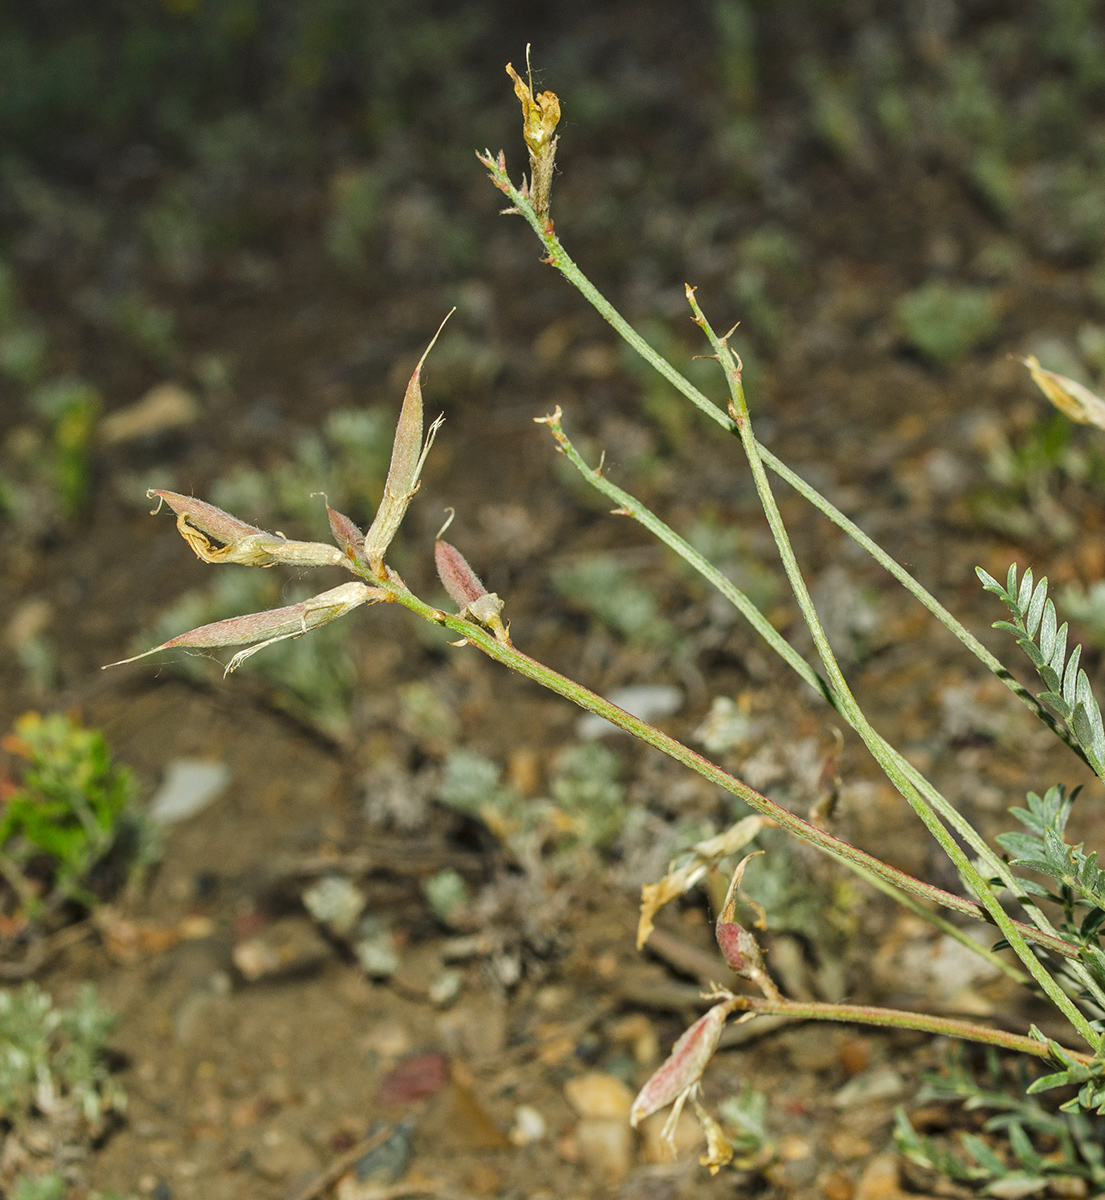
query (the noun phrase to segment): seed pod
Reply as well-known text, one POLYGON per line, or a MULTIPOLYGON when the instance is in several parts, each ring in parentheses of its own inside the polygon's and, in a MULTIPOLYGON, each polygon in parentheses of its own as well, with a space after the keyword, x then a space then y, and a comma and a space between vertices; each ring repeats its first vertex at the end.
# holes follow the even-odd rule
POLYGON ((634 1101, 630 1113, 630 1124, 635 1127, 643 1119, 672 1103, 697 1084, 717 1048, 721 1033, 732 1007, 732 1000, 728 999, 711 1008, 684 1032, 675 1043, 669 1056, 644 1085, 634 1101))
POLYGON ((302 566, 351 565, 341 552, 324 543, 294 541, 248 524, 212 505, 194 498, 163 490, 151 490, 147 494, 165 502, 177 513, 177 528, 199 559, 209 563, 229 563, 266 568, 280 562, 302 566), (212 538, 222 545, 213 544, 212 538))
POLYGON ((722 909, 717 918, 715 926, 715 938, 725 960, 736 974, 755 983, 765 994, 773 998, 779 995, 778 989, 765 969, 761 950, 754 935, 738 923, 735 918, 738 889, 749 861, 763 851, 759 851, 745 857, 738 865, 734 872, 722 909))
POLYGON ((261 529, 246 523, 217 507, 192 497, 161 489, 149 489, 146 496, 155 497, 166 504, 180 517, 185 517, 193 531, 197 530, 212 537, 225 545, 230 545, 252 535, 264 533, 261 529))
POLYGON ((381 590, 359 582, 349 582, 293 605, 258 613, 248 614, 211 623, 181 634, 145 652, 109 665, 123 665, 166 649, 181 647, 204 648, 261 643, 248 650, 235 655, 226 669, 226 673, 232 672, 241 662, 261 648, 287 638, 298 637, 312 629, 342 616, 364 603, 386 598, 381 590))
POLYGON ((487 594, 487 590, 459 550, 439 537, 435 542, 435 564, 441 581, 447 592, 457 605, 463 608, 487 594))
POLYGON ((327 514, 332 535, 337 546, 356 566, 364 566, 363 551, 364 535, 351 519, 327 505, 327 514))
POLYGON ((435 563, 441 582, 450 596, 460 607, 462 615, 469 615, 498 631, 502 627, 499 618, 503 608, 503 602, 497 594, 488 592, 459 550, 439 537, 435 542, 435 563))
POLYGON ((423 408, 420 377, 422 366, 441 332, 440 327, 419 361, 408 384, 397 425, 383 497, 375 518, 365 538, 365 553, 371 570, 376 576, 383 577, 383 558, 401 523, 411 499, 417 491, 420 473, 441 421, 440 417, 433 423, 423 445, 423 408))
POLYGON ((733 971, 744 978, 752 978, 754 973, 763 972, 763 960, 761 951, 754 936, 736 922, 726 921, 719 917, 715 928, 716 940, 726 962, 733 971))

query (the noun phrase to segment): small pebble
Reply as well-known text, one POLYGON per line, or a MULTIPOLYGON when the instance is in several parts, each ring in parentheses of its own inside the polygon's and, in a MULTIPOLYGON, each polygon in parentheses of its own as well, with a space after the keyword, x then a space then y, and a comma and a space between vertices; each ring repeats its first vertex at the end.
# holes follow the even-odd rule
POLYGON ((873 1152, 873 1145, 865 1138, 859 1136, 847 1129, 836 1130, 830 1137, 829 1142, 830 1153, 837 1162, 850 1162, 867 1156, 873 1152))
POLYGON ((889 1067, 878 1067, 856 1076, 851 1079, 833 1095, 833 1103, 839 1108, 848 1108, 869 1103, 876 1100, 883 1101, 894 1099, 904 1091, 904 1082, 900 1074, 889 1067))
POLYGON ((361 1040, 360 1044, 367 1051, 386 1059, 396 1059, 402 1057, 411 1047, 411 1038, 407 1029, 401 1024, 385 1021, 371 1027, 361 1040))
POLYGON ((624 1118, 588 1117, 581 1119, 575 1130, 575 1137, 581 1163, 589 1174, 608 1186, 616 1185, 626 1178, 631 1167, 632 1151, 632 1130, 624 1118))
POLYGON ((633 1094, 623 1080, 611 1075, 598 1072, 590 1072, 567 1081, 564 1088, 566 1097, 573 1108, 582 1118, 618 1119, 627 1121, 633 1100, 633 1094))
POLYGON ((350 932, 363 911, 366 903, 366 898, 363 892, 349 880, 340 876, 329 876, 320 880, 304 892, 302 897, 304 905, 311 916, 336 934, 343 937, 350 932))
POLYGON ((896 1155, 890 1152, 877 1155, 867 1164, 856 1185, 853 1200, 897 1200, 900 1193, 899 1175, 896 1155))
POLYGON ((461 972, 451 969, 444 969, 431 982, 427 990, 427 997, 434 1006, 440 1008, 446 1008, 458 998, 463 987, 464 977, 461 972))
POLYGON ((265 1178, 274 1182, 300 1175, 318 1168, 317 1158, 307 1144, 297 1137, 276 1129, 270 1129, 263 1135, 253 1151, 253 1162, 255 1170, 265 1178))
MULTIPOLYGON (((386 1139, 363 1156, 354 1164, 353 1173, 359 1183, 370 1182, 384 1186, 396 1183, 405 1173, 411 1161, 413 1150, 412 1141, 416 1123, 412 1120, 406 1120, 399 1123, 386 1139)), ((370 1135, 381 1127, 378 1123, 369 1130, 370 1135)))
POLYGON ((168 764, 162 784, 150 802, 147 814, 152 821, 160 825, 169 825, 186 819, 200 812, 224 791, 230 780, 230 771, 225 763, 186 758, 179 758, 168 764))
POLYGON ((853 1200, 855 1186, 845 1171, 837 1170, 825 1176, 821 1181, 821 1190, 826 1200, 853 1200))
POLYGON ((358 928, 353 948, 358 961, 365 974, 374 979, 387 979, 398 970, 400 962, 393 933, 375 917, 362 920, 358 928))
POLYGON ((547 1125, 545 1119, 539 1110, 529 1105, 521 1105, 516 1109, 514 1125, 509 1134, 511 1142, 516 1145, 524 1145, 541 1140, 547 1135, 547 1125))
POLYGON ((307 972, 331 958, 332 950, 310 922, 301 917, 289 917, 275 923, 258 936, 238 943, 232 953, 233 963, 245 981, 251 982, 276 975, 307 972))
POLYGON ((502 1178, 498 1171, 488 1163, 478 1162, 472 1166, 468 1173, 466 1181, 468 1191, 477 1196, 485 1196, 497 1194, 502 1190, 502 1178))

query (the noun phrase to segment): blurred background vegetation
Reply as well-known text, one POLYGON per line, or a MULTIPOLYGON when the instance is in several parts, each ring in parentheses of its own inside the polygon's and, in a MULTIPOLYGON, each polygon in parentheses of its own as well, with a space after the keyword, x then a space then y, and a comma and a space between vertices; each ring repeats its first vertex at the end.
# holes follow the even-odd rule
MULTIPOLYGON (((451 303, 460 309, 434 353, 435 396, 458 425, 491 414, 482 432, 505 446, 524 424, 518 403, 560 370, 598 444, 634 473, 653 503, 714 503, 719 479, 701 463, 701 432, 670 388, 602 343, 595 321, 536 262, 523 231, 502 220, 471 151, 503 145, 521 170, 517 117, 503 67, 533 43, 538 85, 558 90, 565 110, 554 215, 579 261, 665 352, 687 363, 697 347, 684 318, 683 282, 693 279, 717 308, 739 316, 747 382, 770 431, 800 419, 815 440, 856 420, 893 419, 871 388, 843 388, 835 406, 804 401, 868 366, 897 371, 912 395, 962 379, 974 461, 949 460, 936 483, 959 523, 1022 540, 1072 540, 1071 506, 1094 509, 1105 452, 1091 436, 1072 451, 1062 425, 1024 405, 995 415, 990 402, 1011 383, 981 377, 1009 351, 1036 353, 1044 364, 1098 388, 1105 377, 1105 33, 1100 6, 1085 0, 1016 3, 759 0, 510 6, 430 0, 323 0, 303 5, 246 0, 106 1, 95 6, 40 0, 0 12, 0 534, 16 552, 15 579, 33 577, 40 551, 69 544, 89 525, 119 525, 118 503, 135 518, 150 482, 244 504, 256 520, 290 522, 304 536, 313 521, 310 492, 322 488, 370 520, 402 365, 395 347, 415 344, 451 303)), ((583 559, 550 570, 543 603, 555 607, 582 578, 603 636, 642 639, 601 615, 622 602, 639 564, 586 575, 583 559)), ((19 677, 35 703, 63 680, 41 607, 19 625, 19 677)), ((345 709, 357 679, 321 664, 293 687, 292 710, 345 709)), ((150 632, 166 609, 138 587, 139 622, 150 632)), ((520 538, 496 547, 507 576, 520 538)), ((644 622, 660 641, 673 641, 659 613, 644 622)), ((222 610, 214 592, 192 607, 222 610)), ((688 367, 706 387, 710 363, 688 367)))
MULTIPOLYGON (((665 352, 687 365, 697 346, 684 319, 683 282, 693 279, 716 308, 739 316, 747 381, 768 432, 801 422, 813 439, 846 435, 850 421, 893 421, 892 405, 840 381, 864 368, 894 371, 910 396, 965 384, 957 438, 973 442, 973 460, 949 459, 926 488, 950 497, 946 517, 1019 540, 1071 541, 1078 526, 1070 508, 1095 512, 1105 450, 1091 437, 1070 448, 1065 423, 1024 405, 995 413, 991 402, 1012 384, 982 375, 1013 350, 1098 388, 1105 377, 1105 29, 1099 5, 1086 0, 828 4, 807 0, 702 0, 693 4, 553 2, 540 7, 432 0, 318 0, 310 5, 240 0, 106 1, 95 6, 40 0, 0 11, 0 535, 12 551, 17 588, 89 527, 119 527, 119 504, 135 518, 149 483, 203 493, 310 536, 318 488, 370 520, 403 364, 396 348, 416 344, 451 303, 460 309, 434 353, 434 389, 462 445, 466 418, 505 448, 525 423, 518 403, 560 373, 595 444, 633 472, 652 503, 715 504, 720 478, 701 466, 702 433, 670 388, 601 342, 601 328, 536 261, 523 231, 501 218, 471 151, 504 145, 517 172, 523 162, 505 62, 521 64, 532 41, 537 84, 558 90, 565 109, 554 215, 579 261, 665 352)), ((659 610, 628 630, 607 618, 639 584, 640 567, 598 558, 554 564, 540 603, 576 607, 582 579, 596 637, 677 642, 659 610)), ((358 681, 339 638, 302 679, 288 680, 283 706, 340 733, 358 681)), ((15 672, 36 704, 68 677, 47 633, 60 602, 22 612, 15 672)), ((492 521, 483 540, 509 578, 543 549, 531 531, 497 545, 492 521)), ((130 581, 147 645, 169 605, 130 581)), ((192 609, 219 612, 226 605, 208 580, 192 609)), ((724 527, 745 498, 739 483, 715 518, 724 527)), ((708 387, 710 363, 686 367, 708 387)), ((745 574, 761 569, 744 546, 745 574)), ((500 500, 511 489, 506 454, 500 500)))

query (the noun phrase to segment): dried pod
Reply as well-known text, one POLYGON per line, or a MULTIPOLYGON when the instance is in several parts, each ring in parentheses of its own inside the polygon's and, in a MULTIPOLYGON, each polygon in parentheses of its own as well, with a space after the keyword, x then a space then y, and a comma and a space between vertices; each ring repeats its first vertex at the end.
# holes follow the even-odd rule
POLYGON ((653 1113, 671 1104, 697 1086, 706 1067, 716 1051, 722 1030, 733 1007, 733 1001, 731 997, 711 1008, 684 1032, 675 1043, 669 1056, 644 1085, 634 1101, 630 1114, 630 1123, 634 1126, 653 1113))
POLYGON ((253 653, 280 640, 300 636, 312 629, 343 616, 364 603, 386 598, 386 592, 363 583, 350 582, 293 605, 258 613, 248 614, 211 623, 181 634, 150 650, 109 665, 114 666, 129 663, 166 649, 181 647, 205 648, 260 643, 234 656, 226 670, 228 674, 253 653))
POLYGON ((371 527, 365 537, 364 548, 370 569, 377 577, 384 577, 383 558, 401 523, 410 502, 417 490, 420 473, 442 419, 438 418, 432 425, 423 444, 423 407, 420 375, 423 364, 441 332, 441 326, 420 359, 408 384, 398 422, 383 497, 371 527))

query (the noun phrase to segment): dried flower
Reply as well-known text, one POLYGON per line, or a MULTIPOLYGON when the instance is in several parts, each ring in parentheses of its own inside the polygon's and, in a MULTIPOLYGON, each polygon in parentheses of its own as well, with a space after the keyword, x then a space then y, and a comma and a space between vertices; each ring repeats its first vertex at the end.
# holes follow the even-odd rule
POLYGON ((534 96, 532 89, 532 76, 530 83, 525 83, 508 63, 506 70, 514 82, 514 89, 523 109, 523 134, 529 153, 531 169, 530 197, 537 216, 547 220, 554 169, 555 154, 558 139, 554 132, 560 118, 559 98, 549 90, 534 96))
POLYGON ((1105 428, 1105 401, 1080 383, 1070 378, 1042 368, 1037 358, 1031 355, 1020 360, 1029 370, 1033 379, 1050 402, 1072 420, 1079 423, 1090 423, 1105 428))
POLYGON ((699 1158, 700 1165, 707 1167, 712 1175, 716 1175, 721 1168, 732 1161, 735 1151, 733 1145, 716 1119, 704 1107, 695 1095, 692 1099, 696 1115, 707 1141, 707 1152, 699 1158))
POLYGON ((734 853, 748 843, 761 829, 774 826, 775 821, 757 814, 743 819, 721 834, 691 846, 692 859, 681 867, 669 869, 668 874, 656 884, 647 884, 642 887, 641 909, 637 935, 638 950, 645 945, 653 929, 653 920, 657 911, 673 899, 684 894, 702 878, 711 864, 734 853))

